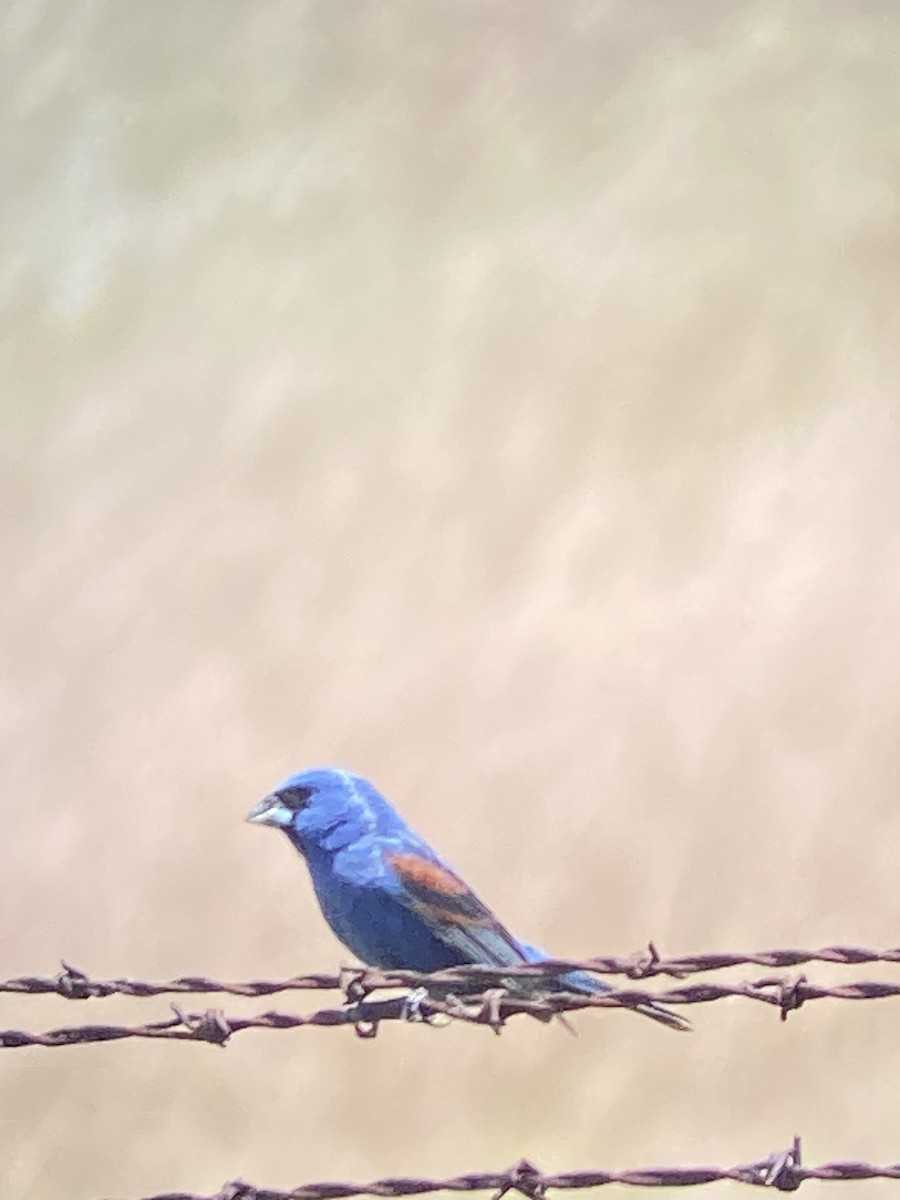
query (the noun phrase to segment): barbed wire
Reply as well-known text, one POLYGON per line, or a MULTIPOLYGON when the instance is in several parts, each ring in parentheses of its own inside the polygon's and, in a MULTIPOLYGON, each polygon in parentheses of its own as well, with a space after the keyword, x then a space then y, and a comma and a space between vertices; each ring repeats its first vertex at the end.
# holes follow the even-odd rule
MULTIPOLYGON (((543 1019, 589 1008, 638 1007, 650 1001, 672 1006, 704 1003, 737 996, 778 1007, 782 1019, 811 999, 875 999, 900 996, 900 984, 861 981, 828 987, 810 983, 806 977, 770 977, 731 984, 702 982, 655 992, 623 987, 593 996, 559 992, 530 995, 508 991, 510 979, 544 977, 576 970, 640 979, 664 974, 679 979, 691 974, 742 965, 789 967, 815 962, 843 965, 900 962, 900 949, 875 950, 849 946, 829 946, 818 950, 780 949, 750 953, 720 953, 663 958, 651 942, 646 951, 628 958, 552 959, 515 968, 459 967, 428 975, 411 971, 383 971, 373 968, 344 968, 337 974, 317 973, 284 979, 231 983, 195 974, 163 982, 134 979, 94 979, 65 961, 56 976, 23 976, 0 981, 0 993, 27 995, 52 994, 73 1000, 122 995, 139 998, 163 995, 223 993, 254 998, 290 991, 341 990, 346 1003, 305 1014, 274 1012, 235 1018, 215 1008, 192 1014, 172 1003, 172 1018, 139 1025, 98 1024, 61 1028, 42 1033, 0 1029, 0 1048, 72 1045, 135 1038, 199 1041, 225 1046, 234 1034, 246 1030, 352 1026, 360 1037, 375 1037, 381 1021, 412 1020, 433 1025, 454 1020, 484 1025, 499 1033, 511 1016, 528 1015, 543 1019), (372 991, 400 988, 419 989, 408 995, 371 1000, 372 991), (447 994, 451 987, 470 989, 466 995, 447 994)), ((447 1178, 389 1177, 367 1183, 317 1182, 286 1190, 266 1188, 235 1179, 213 1194, 163 1192, 143 1200, 348 1200, 358 1196, 403 1197, 441 1192, 493 1191, 496 1200, 513 1190, 533 1200, 543 1200, 549 1190, 581 1190, 609 1185, 686 1187, 727 1180, 792 1192, 808 1180, 848 1182, 865 1179, 900 1179, 900 1163, 878 1165, 862 1161, 841 1161, 803 1168, 799 1137, 790 1148, 753 1163, 729 1167, 664 1167, 620 1171, 584 1170, 546 1174, 525 1160, 500 1173, 468 1173, 447 1178)))
POLYGON ((692 975, 737 966, 786 968, 813 963, 856 965, 879 963, 900 963, 900 947, 881 950, 849 946, 832 946, 815 950, 779 949, 747 953, 724 952, 663 958, 651 942, 645 950, 627 957, 600 956, 587 959, 548 959, 536 964, 499 968, 473 965, 427 974, 406 970, 386 971, 375 968, 343 968, 340 973, 317 973, 295 976, 284 980, 224 981, 201 975, 183 976, 163 982, 126 978, 97 980, 63 960, 61 971, 53 976, 23 976, 0 981, 0 993, 27 994, 54 994, 67 999, 78 1000, 119 995, 134 997, 218 993, 257 998, 289 991, 324 990, 346 990, 349 977, 368 993, 381 988, 412 988, 430 985, 446 987, 473 982, 486 986, 502 984, 506 979, 538 977, 580 969, 598 975, 623 975, 634 981, 664 975, 679 979, 692 975))
POLYGON ((227 1183, 216 1194, 206 1195, 184 1192, 170 1192, 142 1198, 146 1200, 348 1200, 353 1197, 370 1196, 394 1198, 429 1194, 440 1191, 467 1193, 491 1190, 497 1200, 514 1190, 530 1200, 543 1200, 549 1190, 583 1190, 615 1184, 638 1187, 686 1187, 728 1181, 772 1188, 781 1191, 795 1191, 807 1180, 847 1182, 874 1178, 900 1179, 900 1163, 881 1166, 861 1161, 838 1161, 814 1167, 802 1167, 800 1138, 796 1138, 791 1148, 775 1153, 760 1161, 728 1168, 708 1167, 661 1167, 621 1171, 583 1170, 546 1174, 525 1159, 502 1173, 469 1173, 442 1179, 411 1177, 389 1177, 363 1184, 332 1182, 313 1183, 286 1190, 264 1188, 239 1180, 227 1183))
MULTIPOLYGON (((38 1034, 19 1030, 0 1030, 0 1049, 33 1046, 51 1047, 138 1038, 205 1042, 225 1046, 234 1034, 250 1029, 293 1029, 307 1027, 353 1026, 360 1037, 375 1037, 381 1022, 402 1020, 438 1024, 441 1018, 488 1026, 498 1034, 511 1017, 526 1014, 546 1020, 552 1017, 589 1008, 639 1007, 651 1001, 669 1006, 694 1005, 738 996, 779 1008, 782 1020, 807 1001, 826 998, 849 1000, 877 999, 900 996, 900 985, 877 982, 858 982, 830 987, 814 985, 801 976, 795 979, 773 978, 729 984, 697 983, 657 992, 626 988, 595 995, 562 992, 528 996, 493 987, 476 995, 439 997, 422 989, 412 995, 370 1000, 361 979, 351 979, 345 988, 346 1004, 305 1014, 270 1012, 248 1017, 227 1016, 222 1010, 212 1009, 190 1014, 172 1003, 173 1018, 135 1026, 98 1024, 61 1028, 38 1034)), ((439 975, 419 977, 434 982, 439 975)))

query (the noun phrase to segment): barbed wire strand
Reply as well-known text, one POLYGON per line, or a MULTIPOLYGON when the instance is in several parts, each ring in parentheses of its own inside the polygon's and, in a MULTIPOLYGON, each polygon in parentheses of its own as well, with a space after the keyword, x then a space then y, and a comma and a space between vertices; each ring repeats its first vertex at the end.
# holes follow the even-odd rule
POLYGON ((255 998, 291 991, 320 990, 346 990, 348 974, 368 992, 382 988, 415 987, 431 984, 445 986, 474 981, 487 985, 515 977, 532 977, 581 969, 599 975, 623 975, 635 981, 661 975, 681 979, 690 975, 737 966, 761 966, 781 969, 814 963, 853 965, 880 963, 900 963, 900 947, 881 950, 849 946, 832 946, 815 950, 778 949, 748 953, 714 953, 662 958, 652 942, 647 949, 629 957, 596 957, 584 960, 548 959, 541 963, 499 969, 483 966, 458 967, 427 975, 411 971, 383 971, 376 968, 343 968, 340 973, 318 973, 295 976, 287 979, 228 982, 201 975, 184 976, 161 982, 127 978, 97 980, 63 960, 61 971, 54 976, 23 976, 0 981, 0 993, 27 994, 54 994, 67 999, 78 1000, 119 995, 135 997, 218 993, 255 998))
POLYGON ((0 1049, 33 1046, 51 1047, 135 1038, 198 1041, 225 1046, 232 1036, 247 1029, 293 1029, 307 1027, 353 1026, 360 1037, 375 1037, 381 1022, 402 1020, 436 1024, 447 1019, 488 1026, 498 1033, 511 1017, 525 1014, 544 1019, 589 1008, 638 1007, 652 1001, 670 1006, 695 1005, 738 996, 778 1008, 782 1019, 805 1003, 824 998, 848 1000, 880 999, 900 996, 900 985, 880 982, 858 982, 830 987, 816 986, 801 976, 794 979, 774 978, 731 984, 696 983, 653 993, 637 989, 618 989, 592 996, 563 992, 530 996, 511 993, 500 987, 472 996, 437 996, 423 992, 371 1001, 351 980, 346 992, 348 1003, 340 1007, 325 1008, 306 1014, 271 1012, 249 1017, 226 1016, 222 1010, 211 1009, 198 1013, 186 1013, 175 1002, 171 1006, 174 1016, 167 1020, 130 1026, 99 1024, 60 1028, 40 1034, 17 1030, 0 1030, 0 1049))
POLYGON ((525 1159, 501 1173, 469 1173, 442 1179, 411 1177, 389 1177, 363 1184, 335 1182, 312 1183, 287 1190, 264 1188, 239 1180, 226 1183, 216 1194, 206 1195, 184 1192, 169 1192, 146 1197, 142 1200, 348 1200, 353 1197, 368 1196, 395 1198, 430 1194, 441 1191, 465 1193, 493 1191, 495 1200, 515 1191, 531 1200, 543 1200, 549 1190, 584 1190, 615 1184, 637 1187, 687 1187, 727 1181, 772 1188, 779 1191, 795 1191, 807 1180, 847 1182, 880 1178, 900 1180, 900 1163, 881 1166, 861 1161, 838 1161, 814 1167, 801 1166, 801 1145, 798 1137, 791 1148, 775 1153, 758 1162, 728 1168, 706 1167, 660 1167, 621 1171, 582 1170, 545 1174, 525 1159))

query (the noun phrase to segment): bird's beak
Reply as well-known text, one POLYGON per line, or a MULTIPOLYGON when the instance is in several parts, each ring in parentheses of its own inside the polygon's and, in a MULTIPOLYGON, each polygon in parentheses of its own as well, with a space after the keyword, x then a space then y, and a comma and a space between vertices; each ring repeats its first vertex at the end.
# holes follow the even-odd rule
POLYGON ((246 821, 250 823, 266 824, 282 828, 291 825, 292 811, 284 803, 277 792, 266 796, 247 814, 246 821))

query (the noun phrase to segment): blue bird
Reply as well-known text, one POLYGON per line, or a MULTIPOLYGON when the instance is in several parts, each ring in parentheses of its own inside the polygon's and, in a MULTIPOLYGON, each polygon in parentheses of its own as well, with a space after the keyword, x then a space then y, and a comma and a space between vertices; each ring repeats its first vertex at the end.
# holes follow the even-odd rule
MULTIPOLYGON (((469 887, 406 822, 371 782, 344 769, 325 767, 293 774, 252 809, 246 820, 280 828, 307 863, 321 911, 336 937, 366 964, 383 968, 431 972, 459 965, 474 964, 502 967, 542 961, 547 955, 514 937, 469 887)), ((571 972, 540 983, 539 987, 596 995, 611 989, 608 984, 584 972, 571 972)), ((690 1029, 689 1021, 651 1001, 636 1010, 676 1030, 690 1029)))

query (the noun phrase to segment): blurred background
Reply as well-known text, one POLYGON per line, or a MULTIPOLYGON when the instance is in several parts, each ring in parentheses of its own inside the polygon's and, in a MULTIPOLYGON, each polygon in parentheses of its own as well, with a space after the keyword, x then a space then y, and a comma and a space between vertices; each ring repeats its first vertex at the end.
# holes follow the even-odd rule
MULTIPOLYGON (((664 953, 899 941, 900 499, 898 272, 900 268, 900 11, 894 3, 535 0, 129 4, 20 0, 4 7, 2 251, 2 792, 0 976, 55 972, 61 957, 94 974, 162 978, 190 971, 241 979, 334 969, 348 957, 320 920, 303 865, 282 837, 242 823, 248 808, 291 770, 326 762, 367 773, 516 931, 559 954, 632 953, 654 938, 664 953)), ((2 1052, 0 1064, 3 1194, 52 1200, 216 1189, 229 1177, 282 1187, 319 1179, 502 1169, 524 1155, 545 1169, 753 1161, 803 1135, 806 1158, 897 1160, 898 1003, 816 1003, 781 1024, 774 1010, 736 1000, 694 1009, 690 1038, 616 1011, 577 1016, 578 1037, 520 1019, 499 1038, 473 1028, 385 1027, 373 1043, 339 1030, 245 1033, 227 1048, 144 1043, 2 1052)), ((4 997, 0 1028, 162 1019, 167 1002, 4 997)), ((225 1004, 229 1013, 298 1008, 320 996, 225 1004)), ((815 969, 815 981, 880 977, 877 969, 815 969)))

